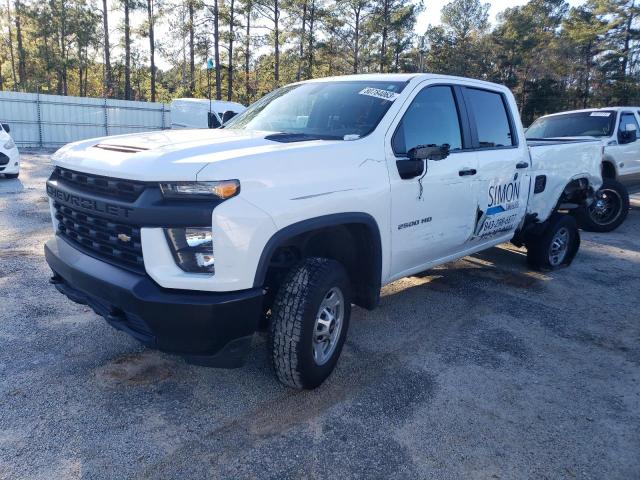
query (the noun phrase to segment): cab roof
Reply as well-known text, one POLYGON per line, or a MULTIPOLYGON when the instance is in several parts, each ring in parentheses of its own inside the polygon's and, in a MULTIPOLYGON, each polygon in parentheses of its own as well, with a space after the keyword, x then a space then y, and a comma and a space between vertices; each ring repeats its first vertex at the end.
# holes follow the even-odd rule
POLYGON ((353 81, 407 82, 433 79, 453 82, 458 81, 473 82, 479 86, 483 85, 494 88, 498 87, 502 89, 508 89, 503 85, 471 78, 430 73, 371 73, 367 74, 360 74, 337 76, 320 78, 307 80, 299 83, 330 82, 353 81))
POLYGON ((547 117, 558 116, 569 114, 572 114, 586 112, 611 111, 619 112, 620 111, 640 111, 640 106, 617 106, 613 107, 606 107, 598 108, 580 109, 567 111, 550 114, 545 115, 539 118, 547 117))

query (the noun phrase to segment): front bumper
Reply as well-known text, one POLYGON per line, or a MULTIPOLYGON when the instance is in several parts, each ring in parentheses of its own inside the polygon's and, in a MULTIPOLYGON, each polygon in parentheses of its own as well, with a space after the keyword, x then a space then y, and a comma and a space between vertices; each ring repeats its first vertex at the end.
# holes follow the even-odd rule
POLYGON ((75 302, 88 305, 99 315, 103 316, 112 326, 129 334, 147 346, 183 356, 192 363, 227 368, 239 367, 243 364, 250 347, 253 333, 257 330, 262 310, 263 292, 261 288, 231 292, 204 292, 161 288, 146 275, 131 272, 96 259, 76 249, 58 235, 45 244, 45 257, 54 274, 51 280, 58 290, 75 302))
MULTIPOLYGON (((12 174, 19 173, 20 167, 20 157, 17 147, 10 150, 3 150, 0 146, 0 153, 8 157, 8 162, 0 161, 0 174, 12 174)), ((1 157, 6 160, 7 160, 5 157, 1 157)))

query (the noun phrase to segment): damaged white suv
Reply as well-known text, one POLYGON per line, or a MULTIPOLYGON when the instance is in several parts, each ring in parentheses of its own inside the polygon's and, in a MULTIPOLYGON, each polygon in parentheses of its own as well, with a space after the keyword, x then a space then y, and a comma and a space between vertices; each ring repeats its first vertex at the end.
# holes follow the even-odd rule
POLYGON ((172 131, 95 139, 68 145, 54 155, 55 170, 46 184, 56 236, 45 244, 46 259, 53 271, 52 283, 72 300, 89 305, 108 322, 150 346, 178 354, 197 364, 230 367, 242 365, 257 330, 268 329, 270 354, 278 379, 293 388, 315 388, 331 373, 339 357, 349 325, 352 303, 372 310, 378 303, 383 284, 507 241, 526 246, 531 266, 550 269, 570 264, 579 247, 579 234, 574 218, 557 212, 587 204, 600 186, 601 145, 592 141, 542 141, 527 145, 512 93, 505 87, 476 80, 425 74, 351 76, 309 81, 286 86, 264 97, 221 129, 172 131))

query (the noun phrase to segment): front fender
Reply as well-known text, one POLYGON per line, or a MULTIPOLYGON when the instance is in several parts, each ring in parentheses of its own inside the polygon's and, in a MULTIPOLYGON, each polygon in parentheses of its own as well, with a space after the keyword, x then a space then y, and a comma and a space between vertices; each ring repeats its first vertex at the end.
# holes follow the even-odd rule
POLYGON ((145 261, 145 269, 152 279, 162 287, 206 291, 232 291, 249 289, 253 287, 256 269, 262 252, 269 239, 273 236, 277 229, 270 215, 241 197, 235 197, 220 204, 213 210, 212 217, 213 245, 215 260, 215 275, 196 274, 184 272, 176 265, 161 228, 143 228, 141 238, 145 261))

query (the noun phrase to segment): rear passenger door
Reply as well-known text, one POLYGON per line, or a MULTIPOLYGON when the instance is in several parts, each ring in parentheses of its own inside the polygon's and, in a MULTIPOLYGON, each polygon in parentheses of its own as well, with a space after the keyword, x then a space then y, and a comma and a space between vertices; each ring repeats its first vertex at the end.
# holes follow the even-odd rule
POLYGON ((498 243, 513 235, 521 220, 525 214, 530 184, 530 162, 527 146, 519 144, 518 132, 509 99, 504 92, 482 88, 465 87, 463 90, 465 103, 470 117, 472 141, 478 155, 478 175, 477 196, 478 200, 475 225, 470 247, 474 248, 483 244, 498 243))

